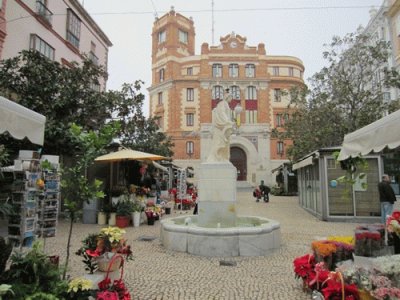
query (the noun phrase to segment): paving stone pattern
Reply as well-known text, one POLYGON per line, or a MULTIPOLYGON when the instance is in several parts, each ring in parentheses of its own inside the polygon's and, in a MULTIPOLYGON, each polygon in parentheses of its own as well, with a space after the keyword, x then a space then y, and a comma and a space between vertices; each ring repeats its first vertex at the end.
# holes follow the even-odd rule
MULTIPOLYGON (((330 235, 352 235, 357 223, 329 223, 320 221, 299 207, 297 197, 281 197, 271 196, 269 203, 255 202, 250 190, 238 192, 238 201, 237 210, 239 215, 249 215, 266 217, 279 221, 281 225, 282 245, 280 249, 265 257, 238 257, 232 258, 210 257, 200 257, 164 249, 160 242, 160 225, 158 221, 153 227, 143 223, 139 228, 126 228, 128 241, 132 246, 135 259, 125 265, 124 279, 131 292, 133 300, 212 300, 238 299, 249 300, 261 299, 284 300, 294 300, 311 299, 310 295, 303 292, 300 281, 295 279, 292 264, 294 258, 310 252, 310 245, 313 240, 330 235), (144 236, 157 238, 151 241, 139 239, 144 236), (219 262, 227 261, 235 263, 224 265, 219 262)), ((83 224, 74 224, 69 273, 72 277, 84 275, 84 266, 80 258, 74 254, 79 247, 81 241, 88 233, 97 232, 104 226, 83 224)), ((57 231, 57 236, 46 241, 45 251, 49 254, 59 254, 62 261, 65 257, 68 227, 67 221, 60 221, 57 231)), ((180 211, 173 210, 172 214, 163 217, 181 215, 180 211)))

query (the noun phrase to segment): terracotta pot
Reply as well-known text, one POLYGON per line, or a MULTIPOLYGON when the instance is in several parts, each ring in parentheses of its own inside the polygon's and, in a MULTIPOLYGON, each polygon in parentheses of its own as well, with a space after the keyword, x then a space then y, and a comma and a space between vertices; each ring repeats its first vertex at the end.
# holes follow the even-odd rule
POLYGON ((116 216, 116 226, 120 228, 124 228, 129 226, 130 220, 130 216, 116 216))

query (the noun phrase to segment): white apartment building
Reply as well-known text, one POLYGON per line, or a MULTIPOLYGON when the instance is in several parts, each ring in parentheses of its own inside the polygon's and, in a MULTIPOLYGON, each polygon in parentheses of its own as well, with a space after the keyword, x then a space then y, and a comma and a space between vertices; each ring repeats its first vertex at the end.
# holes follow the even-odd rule
MULTIPOLYGON (((383 77, 382 73, 384 68, 390 69, 396 66, 396 55, 394 46, 395 42, 393 39, 393 32, 397 30, 391 26, 391 19, 388 13, 391 6, 390 0, 384 0, 380 8, 379 9, 373 8, 370 9, 370 19, 367 25, 364 30, 364 33, 368 34, 372 37, 372 41, 384 41, 389 43, 391 47, 391 51, 389 56, 385 64, 381 66, 380 70, 377 70, 375 74, 375 79, 373 83, 381 81, 383 77)), ((382 85, 383 99, 385 102, 389 102, 395 100, 399 97, 399 93, 398 89, 394 88, 388 88, 382 85)))
MULTIPOLYGON (((107 71, 108 55, 108 49, 113 45, 106 35, 77 0, 2 0, 0 3, 0 59, 6 59, 16 56, 21 50, 35 49, 50 59, 57 61, 69 67, 72 61, 80 62, 86 54, 94 63, 104 66, 107 71)), ((101 83, 101 89, 105 90, 106 78, 101 83)))

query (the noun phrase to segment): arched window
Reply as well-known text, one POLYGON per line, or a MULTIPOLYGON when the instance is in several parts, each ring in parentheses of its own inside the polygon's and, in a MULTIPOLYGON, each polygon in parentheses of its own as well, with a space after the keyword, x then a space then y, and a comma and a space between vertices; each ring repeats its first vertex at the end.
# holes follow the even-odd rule
POLYGON ((219 99, 223 99, 224 91, 222 86, 217 85, 212 88, 212 99, 215 100, 219 99))
POLYGON ((246 100, 257 100, 257 92, 256 87, 252 86, 248 86, 246 90, 246 100))

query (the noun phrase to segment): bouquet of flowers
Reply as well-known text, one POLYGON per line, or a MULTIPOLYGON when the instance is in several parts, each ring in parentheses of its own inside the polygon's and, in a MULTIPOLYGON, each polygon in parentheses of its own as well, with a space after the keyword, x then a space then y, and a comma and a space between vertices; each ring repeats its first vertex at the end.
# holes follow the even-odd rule
POLYGON ((400 237, 400 211, 394 211, 391 216, 388 217, 386 225, 387 227, 388 232, 393 233, 400 237))
POLYGON ((98 268, 98 263, 99 259, 105 257, 109 253, 118 253, 124 255, 126 261, 132 260, 133 258, 131 247, 124 238, 125 230, 115 227, 111 227, 101 229, 100 233, 96 234, 89 234, 82 242, 82 247, 75 253, 78 255, 83 257, 83 261, 86 266, 85 269, 87 271, 91 274, 98 268))

